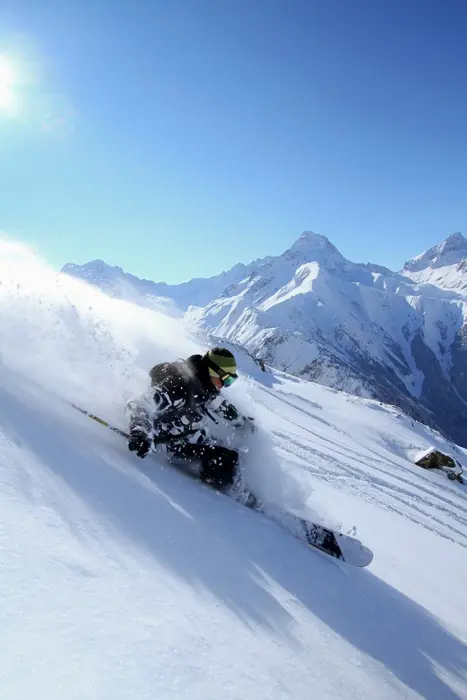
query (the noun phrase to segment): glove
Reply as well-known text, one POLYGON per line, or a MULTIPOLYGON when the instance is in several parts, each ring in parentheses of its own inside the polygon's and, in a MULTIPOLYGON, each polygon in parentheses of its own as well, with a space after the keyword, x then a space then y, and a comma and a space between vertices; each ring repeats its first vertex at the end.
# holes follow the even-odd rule
POLYGON ((221 414, 225 420, 230 421, 228 422, 233 422, 239 419, 240 415, 236 407, 224 400, 216 411, 221 414))
POLYGON ((137 457, 143 458, 147 455, 151 447, 151 443, 148 437, 144 434, 140 432, 136 432, 131 434, 128 443, 128 447, 130 451, 136 451, 137 457))

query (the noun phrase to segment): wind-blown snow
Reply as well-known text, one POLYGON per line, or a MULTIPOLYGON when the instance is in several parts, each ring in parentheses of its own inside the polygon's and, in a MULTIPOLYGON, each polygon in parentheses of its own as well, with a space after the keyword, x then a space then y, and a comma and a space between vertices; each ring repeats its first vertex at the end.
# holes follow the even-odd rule
POLYGON ((271 522, 165 466, 159 457, 138 460, 119 437, 69 407, 64 400, 73 400, 123 426, 122 402, 145 385, 147 368, 155 361, 186 355, 199 347, 181 320, 110 298, 83 283, 54 273, 23 248, 5 242, 1 246, 0 325, 0 491, 1 527, 0 696, 20 700, 162 698, 218 699, 279 698, 338 700, 353 698, 453 700, 467 696, 467 515, 465 487, 412 465, 413 456, 433 445, 467 463, 466 451, 447 444, 440 436, 388 406, 346 395, 278 372, 264 373, 245 355, 238 353, 243 376, 230 395, 256 417, 261 428, 248 456, 259 464, 249 472, 277 497, 282 494, 267 484, 269 470, 294 492, 295 508, 356 532, 376 553, 369 570, 354 570, 306 547, 271 522))
POLYGON ((31 252, 17 243, 8 240, 0 243, 0 304, 2 319, 0 358, 7 365, 66 399, 80 400, 95 409, 103 405, 115 415, 114 406, 120 411, 122 403, 134 393, 146 387, 148 367, 157 362, 196 351, 199 346, 192 341, 183 323, 163 314, 111 298, 88 285, 67 275, 54 273, 31 252))

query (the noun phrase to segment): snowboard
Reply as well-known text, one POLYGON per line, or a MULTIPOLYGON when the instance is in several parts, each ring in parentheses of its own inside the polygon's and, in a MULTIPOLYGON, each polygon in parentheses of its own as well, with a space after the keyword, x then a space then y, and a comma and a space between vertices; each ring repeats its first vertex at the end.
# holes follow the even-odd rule
POLYGON ((336 532, 322 525, 301 519, 300 521, 303 529, 304 539, 308 545, 342 561, 353 566, 360 567, 366 567, 373 561, 373 552, 368 547, 364 546, 360 540, 354 537, 338 532, 336 532))

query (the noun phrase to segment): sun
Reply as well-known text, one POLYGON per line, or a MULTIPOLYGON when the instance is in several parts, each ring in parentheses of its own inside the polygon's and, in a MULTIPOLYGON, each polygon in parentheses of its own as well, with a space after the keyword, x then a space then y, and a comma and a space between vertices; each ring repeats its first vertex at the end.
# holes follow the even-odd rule
POLYGON ((13 63, 7 57, 0 55, 0 111, 11 113, 14 113, 16 105, 15 92, 15 86, 17 79, 15 68, 13 63))

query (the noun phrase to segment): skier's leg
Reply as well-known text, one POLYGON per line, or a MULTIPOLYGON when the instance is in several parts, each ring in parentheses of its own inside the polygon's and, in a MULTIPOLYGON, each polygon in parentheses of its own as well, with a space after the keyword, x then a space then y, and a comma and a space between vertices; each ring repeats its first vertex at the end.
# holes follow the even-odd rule
POLYGON ((211 444, 206 446, 206 450, 202 462, 202 467, 200 475, 201 479, 219 488, 225 488, 233 483, 237 470, 239 459, 238 453, 234 450, 221 446, 211 444))
POLYGON ((232 483, 236 473, 239 459, 236 451, 222 446, 211 443, 191 443, 185 442, 170 446, 170 451, 174 454, 188 461, 201 461, 201 467, 200 478, 210 484, 219 488, 224 488, 228 486, 232 483))

